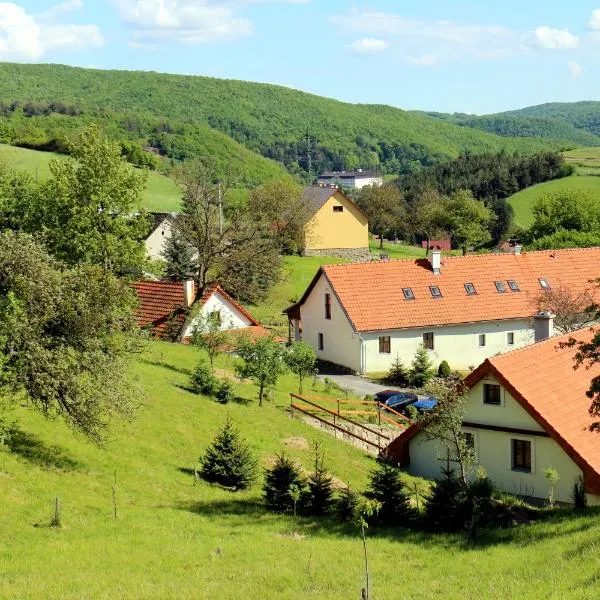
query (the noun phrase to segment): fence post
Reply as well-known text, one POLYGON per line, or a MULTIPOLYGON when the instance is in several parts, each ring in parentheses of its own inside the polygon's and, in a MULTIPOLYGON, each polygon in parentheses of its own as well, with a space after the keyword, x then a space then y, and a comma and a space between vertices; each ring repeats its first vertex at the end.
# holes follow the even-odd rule
POLYGON ((379 403, 377 404, 378 414, 378 425, 381 426, 381 407, 379 403))
POLYGON ((340 400, 338 397, 337 402, 337 411, 339 417, 340 415, 340 400))

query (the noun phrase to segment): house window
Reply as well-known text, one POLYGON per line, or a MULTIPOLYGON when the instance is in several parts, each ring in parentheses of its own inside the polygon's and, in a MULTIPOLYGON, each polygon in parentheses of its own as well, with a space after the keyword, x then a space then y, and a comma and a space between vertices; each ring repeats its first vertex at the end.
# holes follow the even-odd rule
POLYGON ((318 350, 320 351, 324 350, 324 334, 322 333, 318 333, 318 350))
POLYGON ((408 300, 414 300, 415 298, 412 288, 403 288, 403 294, 405 299, 408 300))
POLYGON ((507 345, 511 346, 515 344, 514 332, 508 332, 507 335, 507 345))
POLYGON ((508 280, 508 282, 507 282, 511 291, 516 292, 521 291, 517 282, 513 280, 508 280))
POLYGON ((473 295, 477 294, 476 289, 473 283, 465 283, 464 286, 466 291, 468 295, 473 295))
POLYGON ((333 206, 333 212, 335 212, 339 213, 343 212, 344 208, 343 206, 333 206))
POLYGON ((210 311, 208 318, 209 322, 214 325, 217 326, 221 326, 222 322, 221 314, 219 310, 215 310, 211 312, 210 311))
POLYGON ((484 384, 484 404, 499 406, 501 403, 501 399, 500 386, 496 384, 484 384))
POLYGON ((505 293, 506 291, 506 289, 504 283, 501 281, 494 281, 496 289, 499 293, 505 293))
POLYGON ((379 353, 382 354, 391 354, 391 340, 390 336, 381 336, 383 337, 379 337, 379 353))
POLYGON ((430 286, 430 291, 433 298, 441 298, 442 296, 442 294, 440 288, 437 286, 430 286))
POLYGON ((423 344, 426 349, 430 350, 434 350, 434 333, 432 332, 427 332, 423 333, 423 344))
POLYGON ((532 469, 531 456, 531 441, 516 439, 511 439, 512 453, 512 470, 521 471, 530 473, 532 469))
POLYGON ((474 450, 475 448, 475 437, 474 433, 470 432, 463 432, 464 439, 467 447, 470 449, 474 450))
POLYGON ((479 347, 485 347, 486 345, 486 334, 479 334, 478 339, 478 343, 479 347))
POLYGON ((540 278, 539 281, 540 285, 543 290, 549 290, 550 288, 550 286, 546 278, 540 278))
POLYGON ((325 319, 330 320, 331 318, 331 295, 327 293, 325 295, 325 319))

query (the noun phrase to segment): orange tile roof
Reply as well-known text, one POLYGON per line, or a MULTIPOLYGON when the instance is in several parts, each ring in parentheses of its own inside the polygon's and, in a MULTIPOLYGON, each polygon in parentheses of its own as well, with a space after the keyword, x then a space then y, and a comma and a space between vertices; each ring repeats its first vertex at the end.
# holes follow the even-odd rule
POLYGON ((321 274, 326 277, 356 331, 375 331, 522 318, 531 317, 535 312, 534 301, 542 290, 538 279, 545 278, 551 286, 566 285, 577 292, 595 287, 589 282, 600 277, 600 248, 589 248, 507 254, 470 255, 462 257, 442 257, 441 273, 434 276, 428 259, 406 260, 331 265, 323 266, 300 301, 288 310, 292 312, 302 305, 321 274), (402 288, 412 288, 415 300, 404 300, 402 288), (473 283, 477 293, 469 297, 464 288, 465 283, 473 283), (429 286, 439 286, 442 298, 433 298, 429 286), (494 284, 496 280, 504 282, 506 293, 499 293, 494 284), (515 280, 521 291, 511 292, 507 280, 515 280))
MULTIPOLYGON (((600 495, 600 434, 589 430, 590 425, 596 420, 591 417, 589 411, 591 400, 586 394, 592 379, 600 374, 600 365, 595 365, 588 369, 583 366, 576 370, 574 358, 577 348, 560 348, 559 344, 572 338, 582 342, 588 342, 598 333, 597 329, 588 329, 554 338, 486 360, 466 378, 465 385, 472 387, 487 374, 493 375, 572 459, 583 472, 586 492, 600 495)), ((418 421, 408 428, 385 449, 384 454, 399 461, 404 466, 408 466, 410 459, 409 441, 421 430, 418 421)))
POLYGON ((140 281, 130 284, 138 296, 139 306, 136 312, 136 321, 141 328, 150 328, 155 336, 160 338, 165 337, 169 329, 169 325, 173 318, 183 324, 185 303, 183 282, 140 281))
POLYGON ((598 331, 593 329, 587 329, 575 333, 553 338, 522 349, 488 359, 465 380, 470 388, 485 375, 491 373, 567 453, 583 471, 587 491, 600 495, 600 434, 589 430, 590 425, 597 419, 592 418, 589 412, 591 400, 586 394, 592 379, 600 374, 600 365, 594 365, 589 369, 583 366, 576 370, 574 358, 577 348, 560 348, 559 344, 572 338, 580 342, 589 342, 598 331))

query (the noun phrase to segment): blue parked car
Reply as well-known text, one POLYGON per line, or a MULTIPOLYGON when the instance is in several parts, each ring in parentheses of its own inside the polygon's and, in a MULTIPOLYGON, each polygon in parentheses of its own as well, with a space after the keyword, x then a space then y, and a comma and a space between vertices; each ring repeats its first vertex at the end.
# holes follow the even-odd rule
POLYGON ((397 394, 388 398, 385 402, 385 406, 390 408, 397 412, 403 412, 406 406, 411 405, 418 402, 418 395, 411 393, 397 393, 397 394))
POLYGON ((437 400, 431 397, 426 397, 428 398, 421 399, 411 405, 419 412, 425 412, 434 408, 437 404, 437 400))

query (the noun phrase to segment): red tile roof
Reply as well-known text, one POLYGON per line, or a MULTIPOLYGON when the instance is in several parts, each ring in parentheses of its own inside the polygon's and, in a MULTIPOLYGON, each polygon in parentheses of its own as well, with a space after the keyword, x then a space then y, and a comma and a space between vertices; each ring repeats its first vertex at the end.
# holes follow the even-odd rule
MULTIPOLYGON (((594 421, 589 412, 591 401, 586 394, 592 379, 600 374, 600 364, 587 369, 583 366, 576 370, 574 358, 577 348, 561 348, 560 344, 572 339, 583 342, 589 342, 599 330, 587 329, 582 331, 554 338, 505 354, 488 359, 465 379, 466 386, 472 387, 486 375, 493 375, 512 396, 566 452, 583 472, 585 488, 588 493, 600 494, 600 434, 590 431, 589 427, 594 421)), ((384 453, 399 460, 405 467, 409 464, 409 442, 420 430, 419 423, 414 423, 389 445, 384 453)))
POLYGON ((587 492, 600 494, 600 434, 590 431, 589 427, 594 421, 589 412, 591 400, 586 394, 592 379, 600 374, 600 365, 594 365, 588 369, 583 366, 576 370, 574 358, 577 348, 560 348, 559 344, 573 338, 580 342, 589 342, 597 332, 593 328, 554 338, 528 347, 488 359, 465 380, 470 388, 485 375, 491 373, 565 451, 583 471, 587 492))
POLYGON ((595 287, 589 282, 600 277, 600 248, 589 248, 507 254, 470 255, 462 257, 442 257, 441 273, 434 276, 428 259, 407 260, 331 265, 323 266, 299 302, 285 312, 293 311, 303 304, 321 274, 326 277, 356 331, 375 331, 522 318, 531 317, 535 312, 534 300, 542 291, 539 279, 544 277, 551 286, 565 285, 578 292, 595 287), (403 288, 412 288, 415 300, 404 300, 403 288), (433 298, 429 286, 438 286, 443 297, 433 298), (508 280, 516 281, 521 291, 513 292, 509 289, 508 280), (477 294, 468 295, 465 289, 466 282, 474 285, 477 294), (502 281, 507 293, 498 293, 494 281, 502 281))
MULTIPOLYGON (((156 337, 163 338, 168 336, 170 325, 175 321, 180 327, 184 324, 185 306, 184 286, 183 282, 142 281, 133 283, 131 287, 136 291, 139 303, 136 313, 136 321, 141 328, 149 328, 156 337)), ((246 331, 253 337, 259 337, 269 334, 252 315, 242 306, 238 303, 218 285, 213 285, 206 288, 198 302, 202 307, 213 294, 217 292, 250 321, 251 325, 239 331, 246 331)))
POLYGON ((185 303, 183 282, 142 281, 133 283, 131 287, 135 290, 139 301, 139 306, 136 312, 136 318, 138 325, 142 328, 150 328, 155 336, 161 338, 167 335, 170 324, 174 319, 182 325, 184 320, 185 303))

